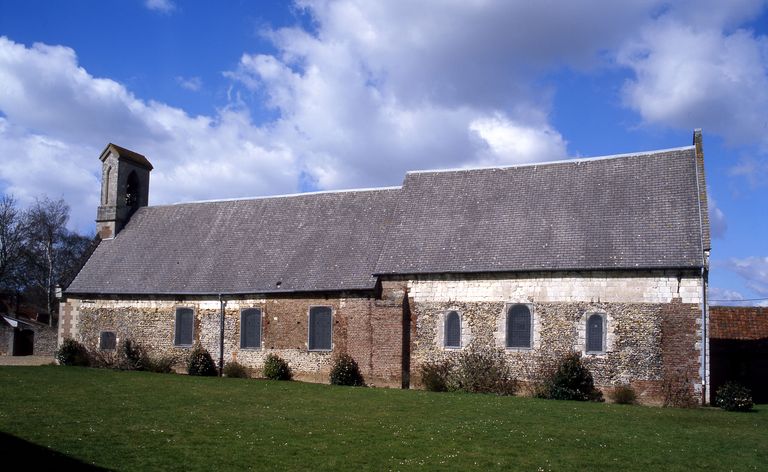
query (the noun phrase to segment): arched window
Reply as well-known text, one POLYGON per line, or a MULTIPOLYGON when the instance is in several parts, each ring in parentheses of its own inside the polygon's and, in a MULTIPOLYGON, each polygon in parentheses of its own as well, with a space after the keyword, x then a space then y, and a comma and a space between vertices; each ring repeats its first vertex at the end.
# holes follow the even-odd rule
POLYGON ((449 348, 461 348, 461 318, 458 312, 454 311, 450 311, 445 315, 444 328, 444 347, 449 348))
POLYGON ((507 312, 506 333, 506 347, 511 348, 531 348, 532 330, 532 318, 530 309, 527 305, 521 304, 516 304, 509 307, 507 312))
POLYGON ((587 318, 586 333, 586 353, 597 353, 604 352, 604 344, 605 322, 604 316, 600 314, 592 314, 587 318))
POLYGON ((105 174, 103 178, 102 187, 102 204, 105 205, 109 203, 109 181, 111 173, 111 167, 107 167, 105 174))
POLYGON ((259 308, 247 308, 242 310, 241 311, 241 348, 248 349, 257 349, 261 348, 261 325, 262 313, 259 308))
POLYGON ((174 340, 174 345, 179 346, 192 346, 194 339, 194 312, 192 308, 180 307, 176 309, 175 335, 174 340))
POLYGON ((139 202, 138 200, 140 183, 137 175, 135 171, 131 171, 127 179, 127 182, 125 198, 125 204, 129 209, 129 215, 132 215, 139 207, 139 202))

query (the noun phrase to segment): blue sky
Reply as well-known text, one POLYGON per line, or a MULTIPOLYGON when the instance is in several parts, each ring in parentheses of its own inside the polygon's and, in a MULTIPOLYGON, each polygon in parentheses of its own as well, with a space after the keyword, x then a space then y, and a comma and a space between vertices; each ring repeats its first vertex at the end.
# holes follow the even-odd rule
POLYGON ((375 1, 356 0, 281 2, 72 1, 0 1, 0 191, 14 194, 23 205, 42 194, 65 198, 72 207, 71 227, 81 232, 92 231, 99 190, 99 152, 110 141, 146 154, 154 165, 150 203, 288 193, 311 190, 399 185, 405 171, 417 169, 511 164, 689 146, 694 128, 703 128, 713 238, 711 298, 768 302, 768 197, 768 7, 758 0, 645 1, 601 2, 596 0, 552 1, 375 1))

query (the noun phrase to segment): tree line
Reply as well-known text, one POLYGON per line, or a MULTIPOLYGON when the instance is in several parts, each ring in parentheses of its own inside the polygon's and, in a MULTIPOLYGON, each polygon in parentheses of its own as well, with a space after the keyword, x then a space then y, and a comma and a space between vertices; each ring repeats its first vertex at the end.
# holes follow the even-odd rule
POLYGON ((97 242, 96 237, 79 234, 66 228, 71 209, 63 199, 53 200, 46 197, 37 198, 27 209, 21 208, 16 199, 11 195, 3 194, 0 198, 0 296, 18 306, 20 301, 44 311, 48 316, 48 322, 52 325, 57 314, 56 286, 67 286, 82 266, 83 260, 92 250, 97 242))

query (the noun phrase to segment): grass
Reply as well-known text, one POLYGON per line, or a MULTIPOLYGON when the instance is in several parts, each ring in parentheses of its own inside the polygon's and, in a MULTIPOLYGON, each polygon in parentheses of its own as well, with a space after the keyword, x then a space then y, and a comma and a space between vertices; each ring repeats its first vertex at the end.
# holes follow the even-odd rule
POLYGON ((343 387, 300 383, 197 377, 48 366, 44 367, 0 367, 0 429, 6 442, 15 438, 48 448, 85 463, 118 470, 236 470, 240 469, 339 470, 371 469, 375 470, 497 468, 520 470, 763 470, 768 462, 768 408, 759 405, 755 413, 730 413, 713 409, 689 410, 620 405, 551 401, 526 398, 343 387))

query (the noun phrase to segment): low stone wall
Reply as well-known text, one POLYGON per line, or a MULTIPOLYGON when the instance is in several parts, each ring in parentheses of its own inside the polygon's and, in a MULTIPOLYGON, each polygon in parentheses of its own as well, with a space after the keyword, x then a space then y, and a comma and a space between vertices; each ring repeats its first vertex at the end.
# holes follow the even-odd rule
POLYGON ((33 356, 53 356, 57 348, 57 329, 49 326, 40 326, 35 329, 34 348, 33 356))
POLYGON ((13 355, 14 345, 14 338, 20 329, 29 330, 34 332, 32 355, 39 356, 53 356, 57 347, 57 329, 47 325, 34 322, 28 322, 21 325, 23 328, 15 328, 8 326, 0 325, 0 355, 13 355))
MULTIPOLYGON (((288 361, 297 379, 327 383, 333 356, 348 352, 358 363, 368 384, 386 386, 400 386, 402 365, 402 303, 345 293, 343 296, 290 296, 230 299, 225 307, 224 362, 235 360, 259 372, 268 354, 276 354, 288 361), (333 309, 332 351, 308 351, 308 315, 310 306, 329 306, 333 309), (260 308, 262 312, 262 347, 258 349, 240 349, 240 310, 245 308, 260 308)), ((134 299, 116 300, 94 299, 69 299, 62 306, 62 313, 66 313, 66 323, 62 323, 60 338, 73 337, 93 350, 97 350, 101 331, 115 331, 118 343, 128 339, 136 340, 157 355, 174 355, 183 360, 191 348, 174 346, 175 312, 176 307, 189 307, 194 311, 194 340, 207 349, 218 363, 219 356, 220 308, 218 300, 199 298, 179 299, 134 299)))

